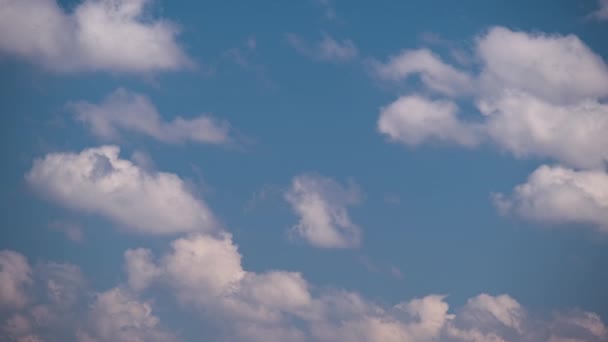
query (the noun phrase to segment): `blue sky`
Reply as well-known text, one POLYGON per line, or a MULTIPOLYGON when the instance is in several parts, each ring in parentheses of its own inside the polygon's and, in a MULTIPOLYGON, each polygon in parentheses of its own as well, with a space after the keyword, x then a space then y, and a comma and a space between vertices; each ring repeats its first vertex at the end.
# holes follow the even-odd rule
POLYGON ((0 262, 0 331, 10 341, 607 341, 608 225, 608 44, 608 1, 383 1, 373 2, 328 0, 171 2, 155 0, 0 0, 0 109, 3 114, 2 135, 0 262))

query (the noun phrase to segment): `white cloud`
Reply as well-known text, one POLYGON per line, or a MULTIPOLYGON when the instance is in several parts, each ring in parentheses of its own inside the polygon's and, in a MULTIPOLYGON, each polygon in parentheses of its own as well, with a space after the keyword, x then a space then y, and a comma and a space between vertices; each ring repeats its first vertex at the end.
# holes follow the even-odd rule
POLYGON ((418 74, 425 85, 429 88, 439 93, 451 96, 462 94, 468 94, 472 92, 474 87, 473 78, 466 73, 444 63, 441 58, 427 49, 420 49, 418 50, 405 50, 398 55, 392 57, 385 63, 381 63, 376 61, 372 62, 374 72, 382 79, 396 81, 418 74))
POLYGON ((135 290, 142 290, 156 283, 169 287, 181 304, 202 310, 209 319, 232 319, 245 322, 256 322, 262 324, 269 324, 279 321, 283 313, 295 311, 311 302, 307 284, 298 273, 279 271, 260 273, 247 272, 242 268, 240 255, 229 234, 225 233, 215 237, 199 234, 177 240, 172 243, 172 252, 162 257, 156 264, 150 251, 144 249, 130 250, 125 253, 126 268, 130 285, 135 290))
MULTIPOLYGON (((411 145, 439 142, 470 146, 491 143, 519 158, 548 158, 574 170, 558 167, 542 167, 531 175, 527 183, 517 187, 511 196, 497 195, 496 201, 504 211, 511 211, 525 218, 553 223, 576 223, 597 226, 602 231, 607 231, 606 177, 605 168, 608 162, 608 106, 603 101, 608 95, 608 65, 576 36, 512 31, 503 27, 493 27, 476 39, 475 51, 480 71, 476 76, 472 72, 460 78, 472 80, 471 104, 476 106, 481 115, 476 118, 459 116, 457 104, 449 100, 434 100, 416 95, 406 95, 380 110, 378 130, 393 141, 411 145)), ((377 67, 380 76, 387 79, 400 79, 419 73, 426 87, 438 91, 430 75, 438 79, 455 79, 463 73, 445 64, 426 49, 406 52, 377 67)), ((439 92, 449 96, 466 95, 449 90, 459 86, 450 87, 439 92)), ((441 84, 456 84, 447 80, 441 84)))
POLYGON ((35 160, 32 168, 26 175, 27 182, 34 188, 56 203, 74 210, 101 215, 119 224, 129 231, 144 234, 170 234, 197 231, 209 231, 218 228, 215 218, 205 203, 189 192, 183 180, 174 174, 159 172, 149 172, 138 167, 128 160, 119 158, 119 148, 115 146, 101 146, 103 147, 86 149, 79 153, 49 153, 44 158, 35 160))
POLYGON ((69 105, 75 112, 77 119, 88 126, 94 135, 107 140, 114 140, 120 137, 120 131, 128 131, 149 136, 166 143, 182 143, 187 141, 217 144, 225 144, 231 141, 229 134, 230 126, 226 121, 220 121, 205 115, 190 119, 178 117, 168 122, 164 121, 147 96, 120 88, 109 95, 99 104, 94 104, 86 102, 76 102, 69 105))
POLYGON ((10 284, 10 278, 5 275, 10 272, 13 279, 16 273, 24 274, 23 270, 27 270, 27 277, 21 276, 22 281, 16 284, 20 299, 18 306, 13 305, 7 312, 5 307, 0 309, 0 334, 12 341, 26 342, 55 341, 112 342, 176 341, 175 336, 161 328, 159 318, 152 313, 152 305, 148 302, 142 301, 129 291, 121 287, 116 287, 101 293, 92 293, 79 267, 69 264, 50 262, 43 262, 32 268, 23 255, 12 251, 1 251, 0 256, 0 285, 5 286, 10 284), (15 263, 17 259, 21 271, 17 273, 15 263), (13 259, 10 264, 6 262, 6 258, 13 259))
POLYGON ((241 257, 229 234, 210 235, 195 234, 173 241, 171 251, 157 258, 144 248, 125 252, 128 273, 143 272, 150 279, 132 291, 120 285, 90 297, 79 269, 72 265, 47 262, 35 268, 32 277, 41 283, 54 286, 30 287, 26 293, 28 306, 14 309, 0 325, 1 333, 18 341, 41 341, 40 335, 49 340, 76 340, 83 342, 175 341, 180 337, 168 331, 153 312, 152 300, 141 300, 140 293, 148 286, 159 284, 168 289, 188 312, 193 309, 202 315, 193 315, 221 330, 218 341, 301 341, 332 342, 338 340, 358 342, 392 342, 469 341, 484 342, 579 341, 600 342, 608 338, 608 329, 597 314, 583 311, 558 312, 551 320, 527 312, 522 305, 508 295, 492 296, 484 293, 468 300, 464 306, 452 313, 443 295, 430 295, 399 303, 391 307, 377 304, 355 293, 337 289, 312 288, 299 273, 274 270, 261 273, 245 271, 241 264, 241 257), (43 295, 35 293, 35 288, 42 289, 43 295))
POLYGON ((559 36, 561 35, 532 34, 514 31, 501 27, 494 27, 477 40, 477 55, 482 60, 483 68, 480 77, 481 89, 499 93, 505 90, 518 90, 547 101, 558 104, 572 104, 588 98, 598 98, 608 95, 608 68, 600 56, 595 53, 577 37, 573 35, 559 36))
POLYGON ((97 295, 95 301, 92 305, 88 315, 88 329, 77 331, 77 340, 80 342, 106 341, 125 342, 142 342, 146 341, 161 342, 177 341, 176 337, 166 332, 159 327, 160 319, 153 314, 151 305, 147 302, 141 302, 126 290, 117 287, 97 295))
POLYGON ((477 103, 484 116, 483 121, 467 122, 458 116, 458 108, 455 103, 447 100, 433 100, 417 95, 402 96, 394 102, 381 109, 378 124, 379 131, 394 141, 410 145, 416 145, 432 142, 452 143, 467 147, 476 146, 485 141, 490 142, 520 158, 533 157, 549 157, 568 165, 585 168, 602 168, 608 160, 608 152, 605 148, 608 144, 608 106, 592 99, 571 105, 557 105, 546 102, 523 92, 505 91, 502 96, 494 100, 481 100, 477 103))
POLYGON ((67 13, 53 0, 0 0, 0 51, 36 62, 48 69, 59 72, 90 71, 100 70, 122 72, 144 72, 179 69, 192 63, 175 40, 179 30, 174 24, 164 19, 150 20, 145 17, 145 8, 151 0, 86 0, 75 7, 73 13, 67 13))
POLYGON ((215 236, 196 234, 173 241, 172 250, 156 259, 149 250, 141 249, 126 251, 125 258, 129 280, 143 279, 133 290, 142 291, 151 286, 160 285, 168 290, 184 308, 197 310, 203 314, 201 318, 221 330, 219 340, 243 341, 304 341, 331 342, 341 340, 357 342, 372 342, 385 341, 410 342, 440 341, 513 342, 545 341, 572 338, 597 342, 608 337, 606 326, 597 315, 587 312, 561 313, 556 318, 547 320, 537 315, 529 315, 523 306, 508 295, 492 296, 484 293, 468 300, 464 306, 451 314, 444 295, 429 295, 388 307, 374 303, 356 293, 337 289, 314 288, 298 273, 277 270, 259 273, 244 270, 241 263, 242 258, 228 233, 215 236))
POLYGON ((495 201, 499 209, 504 213, 512 213, 530 220, 553 223, 577 223, 590 225, 596 227, 601 231, 608 232, 608 174, 602 171, 577 171, 559 166, 545 166, 540 167, 530 175, 526 183, 517 186, 510 195, 499 194, 495 196, 495 201))
POLYGON ((522 92, 505 92, 497 101, 480 101, 480 108, 486 116, 486 130, 494 143, 518 157, 549 157, 562 163, 581 168, 603 168, 608 159, 608 152, 604 146, 608 146, 608 120, 608 106, 595 100, 585 100, 573 105, 557 105, 546 102, 522 92))
POLYGON ((2 250, 0 253, 0 308, 8 307, 9 308, 18 308, 22 307, 27 303, 28 299, 25 291, 25 287, 32 282, 31 275, 31 269, 27 260, 24 256, 16 252, 8 250, 2 250))
POLYGON ((464 146, 476 146, 482 138, 482 125, 462 122, 457 116, 458 108, 453 102, 444 100, 433 100, 417 95, 410 95, 401 97, 387 106, 382 108, 378 123, 378 130, 389 137, 393 141, 399 142, 409 145, 417 145, 431 141, 439 141, 445 143, 454 143, 464 146))
POLYGON ((297 35, 290 33, 286 35, 287 42, 297 51, 303 55, 316 60, 322 61, 339 62, 343 62, 351 60, 357 57, 358 51, 355 45, 351 40, 347 39, 340 41, 336 40, 327 34, 323 34, 323 38, 319 42, 313 43, 307 42, 297 35))
POLYGON ((476 53, 481 63, 481 73, 476 76, 469 76, 446 65, 436 56, 427 50, 407 51, 388 62, 377 66, 378 71, 383 78, 401 79, 412 74, 421 74, 424 85, 437 91, 435 83, 449 87, 443 93, 447 95, 456 95, 455 89, 468 89, 449 79, 471 80, 459 83, 473 83, 475 104, 483 115, 473 125, 458 117, 456 105, 445 100, 431 100, 415 95, 403 96, 389 106, 382 108, 378 124, 381 132, 394 140, 411 145, 437 140, 467 146, 475 145, 483 141, 491 142, 518 157, 548 157, 571 166, 585 168, 602 168, 608 159, 608 153, 603 147, 608 145, 608 107, 599 100, 608 94, 608 68, 602 59, 573 35, 565 36, 536 34, 512 31, 501 27, 494 27, 477 39, 476 53))
POLYGON ((352 222, 348 214, 347 206, 358 203, 360 195, 354 186, 344 187, 334 180, 319 175, 305 174, 294 178, 290 188, 285 194, 285 198, 291 205, 294 212, 299 216, 300 220, 298 224, 292 228, 291 233, 296 236, 305 240, 315 247, 328 248, 350 248, 358 246, 361 240, 361 229, 352 222))

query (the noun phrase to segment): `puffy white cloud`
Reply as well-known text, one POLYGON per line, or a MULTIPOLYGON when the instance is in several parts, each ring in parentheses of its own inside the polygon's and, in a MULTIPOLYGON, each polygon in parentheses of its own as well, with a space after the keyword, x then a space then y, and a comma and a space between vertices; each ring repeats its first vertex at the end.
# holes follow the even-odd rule
POLYGON ((358 51, 355 45, 351 40, 347 39, 340 41, 336 40, 327 34, 323 34, 323 38, 318 42, 313 44, 305 41, 300 36, 290 33, 286 35, 287 42, 298 52, 310 58, 321 61, 339 62, 343 62, 351 60, 357 57, 358 51))
MULTIPOLYGON (((416 95, 403 96, 380 111, 378 125, 380 132, 399 142, 411 145, 435 141, 450 142, 470 147, 484 141, 491 142, 518 157, 547 157, 575 167, 590 168, 602 168, 608 159, 608 153, 603 147, 608 144, 608 106, 597 100, 608 95, 608 68, 602 59, 575 36, 544 35, 512 31, 501 27, 494 27, 477 39, 476 53, 481 63, 481 72, 475 76, 465 74, 445 64, 428 50, 406 51, 385 64, 380 64, 377 69, 382 77, 398 79, 419 73, 427 87, 438 91, 436 83, 451 89, 467 89, 465 85, 458 86, 455 80, 461 79, 473 84, 475 105, 483 115, 472 124, 457 116, 458 109, 455 104, 445 100, 432 100, 416 95), (430 75, 436 75, 437 83, 430 75)), ((445 95, 456 95, 455 91, 444 90, 445 95)))
POLYGON ((313 174, 304 174, 294 178, 290 188, 285 194, 285 198, 291 205, 294 212, 299 216, 300 222, 290 230, 293 235, 303 239, 315 247, 328 248, 350 248, 358 246, 361 240, 361 229, 352 222, 347 211, 347 206, 358 203, 360 195, 354 186, 345 187, 329 178, 313 174))
POLYGON ((194 231, 209 231, 217 228, 216 220, 206 204, 189 192, 184 182, 177 175, 161 172, 145 171, 129 161, 119 157, 119 148, 115 146, 101 146, 103 147, 86 149, 79 153, 51 153, 40 159, 35 160, 32 168, 26 175, 27 182, 55 203, 74 210, 102 215, 119 224, 131 232, 146 234, 169 234, 194 231))
POLYGON ((432 100, 428 98, 416 95, 401 97, 394 102, 381 109, 381 113, 378 122, 378 130, 387 136, 393 141, 404 143, 408 145, 417 145, 431 141, 439 141, 445 143, 454 143, 464 146, 475 146, 481 142, 483 130, 481 125, 464 122, 457 117, 458 107, 453 102, 444 100, 432 100))
POLYGON ((125 259, 125 271, 127 274, 129 287, 137 291, 147 288, 156 278, 160 274, 160 270, 156 266, 151 251, 143 248, 139 248, 137 249, 127 250, 124 255, 125 259))
POLYGON ((462 94, 468 94, 472 92, 474 87, 474 82, 472 77, 466 73, 455 68, 443 62, 441 58, 427 49, 421 49, 417 50, 406 50, 397 55, 392 57, 385 63, 381 63, 376 61, 372 62, 373 69, 377 76, 382 79, 395 81, 405 79, 414 75, 419 75, 423 83, 429 88, 440 93, 452 96, 462 94))
POLYGON ((608 68, 600 56, 595 53, 577 37, 573 35, 562 36, 558 35, 536 34, 513 31, 503 27, 494 27, 477 40, 477 55, 481 59, 483 68, 480 77, 481 89, 486 91, 490 90, 499 93, 505 90, 515 89, 547 101, 560 104, 573 103, 590 98, 598 98, 608 95, 608 68))
POLYGON ((485 141, 490 142, 520 158, 531 157, 551 158, 576 167, 591 168, 602 168, 608 160, 608 151, 603 147, 608 146, 608 106, 591 99, 572 105, 557 105, 546 102, 523 92, 505 91, 502 96, 494 100, 480 100, 478 104, 480 109, 485 115, 481 122, 468 122, 458 116, 459 109, 455 103, 447 100, 433 100, 417 95, 403 96, 382 109, 378 121, 378 130, 392 140, 409 145, 416 145, 432 142, 451 143, 469 147, 478 145, 485 141))
POLYGON ((8 250, 2 250, 0 253, 0 308, 8 307, 9 308, 19 308, 24 306, 28 300, 25 290, 26 286, 32 282, 31 276, 32 270, 27 260, 22 254, 8 250))
POLYGON ((496 342, 517 341, 529 341, 529 336, 535 331, 528 331, 531 321, 523 307, 517 301, 505 294, 497 296, 493 296, 485 294, 481 294, 473 298, 470 298, 465 305, 454 317, 446 327, 445 331, 446 339, 452 341, 496 342))
POLYGON ((549 158, 574 170, 558 167, 542 167, 532 174, 527 183, 517 187, 510 196, 496 195, 496 202, 502 210, 516 213, 524 218, 555 223, 579 223, 598 226, 601 231, 607 232, 606 167, 608 160, 608 105, 602 101, 608 96, 608 65, 576 36, 512 31, 503 27, 492 27, 476 39, 475 53, 480 65, 478 74, 465 74, 447 65, 427 50, 407 51, 376 68, 379 74, 386 79, 399 79, 420 73, 424 86, 449 96, 465 95, 456 91, 438 89, 430 75, 443 80, 442 85, 451 85, 455 79, 470 79, 473 85, 470 99, 482 115, 475 118, 460 116, 456 104, 448 100, 434 100, 416 95, 406 95, 380 110, 378 130, 393 141, 411 145, 433 142, 453 143, 464 146, 474 146, 483 143, 491 143, 519 158, 549 158))
POLYGON ((48 69, 59 72, 88 71, 144 72, 179 69, 192 63, 175 40, 178 30, 174 24, 164 19, 151 20, 143 18, 150 0, 86 0, 75 7, 73 13, 66 13, 55 0, 0 0, 0 51, 36 62, 48 69))
POLYGON ((486 116, 485 129, 488 135, 494 143, 518 157, 549 157, 562 163, 581 168, 603 168, 608 159, 608 152, 605 148, 608 144, 608 105, 600 103, 596 100, 588 99, 572 105, 557 105, 546 102, 527 93, 511 91, 504 93, 498 100, 480 101, 480 108, 486 116))
POLYGON ((583 311, 559 312, 551 320, 535 315, 528 315, 524 307, 508 295, 493 296, 485 294, 469 299, 463 307, 451 313, 443 295, 431 295, 414 299, 389 307, 377 304, 353 292, 321 288, 314 292, 299 273, 276 271, 257 273, 243 270, 238 249, 228 234, 210 235, 194 234, 174 241, 171 251, 155 260, 148 250, 138 249, 125 252, 128 272, 140 272, 139 265, 145 265, 144 274, 154 273, 144 286, 137 287, 135 292, 120 286, 96 294, 88 305, 89 298, 79 268, 67 264, 45 263, 34 269, 32 277, 43 285, 43 295, 29 292, 28 306, 14 309, 0 326, 1 332, 16 341, 42 341, 41 336, 49 340, 77 340, 81 342, 138 341, 175 341, 180 337, 168 331, 153 312, 152 301, 141 300, 137 292, 153 284, 160 284, 178 298, 183 307, 201 312, 200 319, 220 328, 219 341, 305 341, 332 342, 338 340, 361 342, 395 341, 399 342, 462 341, 490 342, 575 341, 599 342, 608 339, 608 329, 597 314, 583 311), (67 300, 68 305, 62 305, 67 293, 79 301, 67 300), (48 286, 50 279, 57 285, 48 286))
POLYGON ((513 213, 527 219, 552 223, 579 223, 591 225, 604 232, 608 232, 608 174, 602 171, 578 171, 558 166, 544 166, 540 167, 531 174, 526 183, 517 186, 510 195, 499 194, 495 195, 495 201, 499 209, 504 213, 513 213))
POLYGON ((341 340, 357 342, 377 342, 381 341, 416 342, 434 341, 523 342, 573 339, 599 341, 608 337, 605 325, 597 315, 587 312, 561 313, 553 319, 547 320, 535 315, 528 315, 523 306, 508 295, 492 296, 484 293, 468 300, 463 307, 451 314, 444 295, 431 295, 414 299, 389 307, 372 302, 356 293, 338 289, 312 288, 300 274, 277 270, 259 273, 244 270, 241 264, 241 257, 229 234, 209 235, 195 234, 174 241, 169 252, 155 259, 149 250, 141 249, 126 251, 125 256, 129 280, 134 278, 145 279, 146 286, 137 285, 134 289, 140 292, 148 286, 161 285, 177 298, 181 306, 201 311, 202 319, 221 329, 219 340, 248 341, 280 341, 284 340, 330 342, 341 340))
POLYGON ((94 293, 87 286, 86 281, 79 267, 69 264, 50 262, 43 262, 32 268, 23 256, 14 251, 1 251, 0 256, 0 283, 4 286, 10 284, 10 279, 6 277, 6 272, 15 273, 15 264, 19 264, 19 269, 27 269, 27 280, 18 285, 21 299, 19 306, 4 307, 0 308, 0 335, 11 341, 61 341, 102 342, 175 341, 175 336, 161 328, 159 318, 153 315, 150 302, 142 301, 131 292, 119 286, 102 293, 94 293), (13 259, 10 264, 5 262, 7 257, 13 259))
POLYGON ((298 273, 278 271, 259 273, 247 272, 242 268, 240 255, 229 234, 223 233, 218 236, 211 236, 198 234, 176 240, 172 245, 172 252, 167 254, 155 263, 150 251, 143 249, 130 250, 125 253, 126 268, 130 285, 136 290, 142 290, 156 282, 172 289, 174 294, 182 305, 198 308, 211 317, 236 319, 247 322, 271 323, 281 319, 282 313, 296 311, 309 303, 310 297, 307 284, 298 273))
POLYGON ((185 119, 179 116, 168 122, 164 121, 147 96, 120 88, 109 95, 99 104, 84 102, 71 103, 70 107, 75 111, 77 119, 87 125, 95 136, 108 140, 114 140, 120 137, 120 131, 128 131, 149 136, 163 142, 170 143, 182 143, 187 141, 217 144, 224 144, 231 141, 229 133, 230 127, 227 122, 217 120, 209 116, 201 116, 191 119, 185 119))
POLYGON ((129 342, 136 342, 153 341, 160 342, 177 341, 176 337, 160 328, 159 325, 160 321, 159 318, 153 315, 150 303, 140 301, 127 291, 121 288, 114 288, 105 292, 98 294, 88 314, 88 329, 77 331, 77 340, 80 342, 104 341, 129 342))

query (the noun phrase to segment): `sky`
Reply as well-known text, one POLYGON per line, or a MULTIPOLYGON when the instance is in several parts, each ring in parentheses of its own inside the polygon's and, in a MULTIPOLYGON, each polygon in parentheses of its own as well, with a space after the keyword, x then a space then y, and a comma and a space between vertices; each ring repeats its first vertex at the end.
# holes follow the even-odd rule
POLYGON ((0 185, 0 341, 155 342, 191 341, 402 342, 539 342, 608 341, 608 0, 377 1, 315 0, 290 1, 32 0, 0 0, 0 97, 2 162, 0 185))

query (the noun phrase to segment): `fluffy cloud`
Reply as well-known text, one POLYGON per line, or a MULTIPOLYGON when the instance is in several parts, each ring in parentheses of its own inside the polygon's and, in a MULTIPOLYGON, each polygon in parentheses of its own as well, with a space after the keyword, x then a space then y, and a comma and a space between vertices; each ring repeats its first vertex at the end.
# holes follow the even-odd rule
POLYGON ((608 159, 608 151, 603 147, 608 145, 608 106, 595 100, 587 100, 571 105, 556 105, 541 100, 526 93, 507 90, 498 100, 479 100, 479 108, 485 115, 482 122, 469 122, 459 117, 457 104, 448 100, 433 100, 417 95, 403 96, 386 107, 382 108, 378 123, 379 131, 394 141, 410 145, 417 145, 430 142, 452 143, 467 147, 475 146, 485 141, 492 143, 520 158, 533 157, 550 157, 565 164, 583 168, 601 168, 608 159))
POLYGON ((599 227, 600 231, 607 231, 606 175, 604 171, 608 160, 608 106, 603 101, 608 95, 608 65, 576 36, 518 32, 502 27, 493 27, 476 39, 475 53, 480 65, 478 75, 464 73, 446 64, 427 50, 407 51, 385 63, 376 63, 376 70, 384 79, 400 79, 419 73, 425 86, 450 97, 465 95, 482 115, 476 118, 460 115, 456 103, 448 99, 440 100, 414 95, 403 96, 381 110, 378 122, 379 131, 393 141, 411 145, 438 141, 466 146, 491 143, 519 158, 549 158, 567 167, 542 167, 532 174, 527 183, 516 187, 511 196, 497 195, 496 202, 503 212, 512 212, 528 219, 553 223, 581 223, 599 227), (458 79, 471 81, 473 92, 455 92, 462 87, 455 86, 458 79), (435 81, 448 88, 439 89, 435 81))
MULTIPOLYGON (((477 40, 476 52, 482 64, 480 75, 469 76, 446 65, 426 50, 409 51, 378 67, 380 74, 387 78, 401 78, 419 72, 428 88, 438 90, 432 79, 447 79, 473 79, 475 84, 475 103, 482 115, 474 125, 458 117, 456 104, 446 100, 431 100, 415 95, 404 96, 381 110, 378 124, 380 132, 388 136, 393 140, 412 145, 435 140, 469 146, 485 141, 491 142, 518 157, 549 157, 574 167, 591 168, 601 168, 608 159, 608 154, 603 147, 608 144, 608 138, 605 132, 608 128, 608 107, 597 100, 608 94, 608 68, 601 58, 574 36, 552 36, 511 31, 505 28, 497 27, 491 29, 477 40)), ((443 85, 455 84, 455 81, 437 82, 443 85)), ((454 92, 443 90, 445 94, 453 96, 454 92)), ((449 86, 455 89, 467 88, 463 86, 449 86)))
POLYGON ((36 62, 48 69, 59 72, 88 71, 100 70, 122 72, 142 72, 177 69, 192 64, 175 40, 178 31, 175 25, 166 20, 147 20, 143 18, 145 7, 149 4, 150 0, 86 0, 75 7, 73 13, 66 13, 55 0, 0 0, 0 51, 36 62))
POLYGON ((476 146, 482 138, 483 127, 477 124, 462 122, 457 115, 458 107, 450 101, 440 100, 432 100, 428 98, 416 95, 401 97, 394 102, 382 109, 378 123, 378 130, 392 140, 410 145, 417 145, 431 141, 440 141, 446 143, 454 143, 465 146, 476 146))
POLYGON ((501 27, 494 27, 477 40, 477 55, 481 59, 483 68, 480 77, 481 89, 489 90, 500 93, 504 89, 516 89, 552 103, 573 103, 590 98, 597 98, 608 95, 608 68, 602 59, 581 41, 578 37, 571 35, 562 36, 558 35, 534 34, 514 31, 501 27))
POLYGON ((291 33, 286 35, 287 42, 298 52, 310 58, 321 61, 339 62, 343 62, 351 60, 357 57, 358 51, 354 43, 348 39, 338 41, 326 34, 324 34, 322 39, 318 42, 314 44, 307 42, 297 35, 291 33))
POLYGON ((487 118, 485 126, 488 135, 494 143, 518 157, 549 157, 562 163, 580 168, 603 168, 608 159, 608 152, 604 146, 608 146, 608 135, 604 133, 608 130, 608 105, 600 103, 596 100, 588 99, 572 105, 557 105, 546 102, 522 92, 507 92, 496 101, 480 101, 480 108, 487 118))
POLYGON ((97 294, 96 299, 92 305, 88 315, 88 329, 78 330, 76 339, 80 342, 100 342, 105 341, 128 342, 142 342, 146 341, 161 342, 177 341, 176 337, 159 328, 159 318, 153 315, 150 303, 138 301, 135 297, 126 290, 119 288, 114 288, 105 292, 97 294))
POLYGON ((172 245, 172 252, 164 256, 156 263, 149 250, 142 249, 130 250, 125 253, 126 267, 129 283, 134 290, 142 290, 155 283, 170 287, 180 303, 200 309, 207 314, 209 318, 222 319, 235 319, 246 322, 257 322, 261 324, 269 324, 280 320, 282 313, 295 311, 311 302, 307 284, 298 273, 279 271, 260 273, 247 272, 242 268, 240 255, 229 234, 224 233, 219 236, 211 236, 198 234, 176 240, 172 245))
POLYGON ((139 278, 135 290, 142 291, 148 286, 161 285, 176 297, 181 306, 201 312, 204 320, 221 329, 221 337, 217 340, 246 341, 302 341, 331 342, 341 340, 360 342, 395 341, 494 342, 519 341, 523 342, 580 340, 598 342, 608 337, 608 329, 597 315, 589 312, 561 312, 551 320, 528 314, 524 307, 510 296, 481 294, 468 300, 463 307, 451 314, 444 295, 430 295, 397 304, 391 307, 379 305, 355 293, 337 289, 313 288, 297 273, 276 270, 260 273, 245 271, 241 265, 241 255, 229 235, 212 236, 197 234, 174 241, 171 251, 156 259, 149 250, 141 249, 125 252, 129 282, 139 278))
POLYGON ((0 309, 7 307, 23 307, 27 302, 27 297, 25 293, 25 285, 31 283, 31 269, 27 260, 23 255, 9 250, 4 250, 0 252, 0 309))
POLYGON ((346 248, 359 246, 361 239, 361 231, 358 226, 352 223, 347 211, 347 206, 358 203, 360 197, 356 188, 352 187, 345 187, 333 180, 319 175, 305 174, 294 178, 290 188, 285 194, 285 198, 291 205, 294 212, 299 216, 300 220, 298 224, 292 228, 291 233, 295 236, 302 238, 315 247, 328 248, 346 248))
POLYGON ((604 232, 608 232, 608 174, 602 171, 578 171, 558 166, 541 166, 530 175, 526 183, 517 186, 510 195, 499 194, 495 195, 495 201, 499 209, 504 213, 514 213, 524 218, 536 221, 555 223, 579 223, 593 226, 604 232))
POLYGON ((70 106, 76 114, 77 119, 87 125, 95 136, 108 140, 114 140, 120 137, 119 131, 128 131, 149 136, 166 143, 182 143, 186 141, 220 144, 224 144, 231 141, 229 134, 230 128, 227 122, 217 120, 208 116, 201 116, 191 119, 186 119, 178 117, 169 122, 163 121, 161 116, 147 96, 120 88, 115 91, 105 98, 103 102, 99 104, 84 102, 71 103, 70 106))
MULTIPOLYGON (((2 256, 10 254, 23 262, 22 268, 29 269, 28 282, 34 286, 27 286, 23 283, 18 286, 25 304, 18 307, 13 306, 10 311, 0 310, 0 334, 10 341, 29 342, 48 341, 112 342, 161 341, 176 341, 175 336, 161 329, 159 318, 152 314, 151 303, 140 300, 129 291, 121 287, 116 287, 104 292, 95 294, 91 297, 84 277, 77 266, 52 262, 44 262, 32 268, 21 254, 11 251, 3 251, 2 256)), ((5 284, 4 278, 1 284, 5 284)))
POLYGON ((129 283, 134 279, 142 279, 134 289, 118 286, 90 297, 80 270, 76 266, 47 262, 33 269, 31 277, 39 285, 22 289, 29 305, 11 309, 8 316, 0 316, 2 334, 17 341, 68 340, 90 342, 177 341, 179 336, 168 331, 153 312, 152 301, 141 300, 140 295, 150 286, 161 285, 177 298, 182 307, 202 313, 196 316, 220 329, 219 341, 301 341, 332 342, 338 340, 361 342, 394 341, 398 342, 465 341, 487 342, 578 341, 600 342, 608 339, 608 329, 597 314, 583 311, 559 312, 549 319, 527 313, 524 307, 508 295, 492 296, 484 293, 468 300, 464 306, 451 313, 444 295, 430 295, 389 306, 377 304, 355 293, 337 289, 312 288, 300 274, 277 270, 259 273, 243 270, 241 256, 229 233, 212 235, 195 234, 175 240, 170 251, 157 258, 147 249, 128 250, 125 254, 129 283))
POLYGON ((184 182, 175 174, 143 170, 129 161, 119 157, 120 148, 113 146, 85 149, 79 153, 51 153, 40 159, 35 160, 32 168, 26 175, 26 180, 30 185, 55 203, 74 210, 102 215, 124 227, 128 231, 144 234, 169 234, 196 231, 209 231, 217 228, 216 220, 206 204, 189 192, 184 182))
POLYGON ((470 93, 473 89, 474 84, 472 78, 465 72, 458 70, 442 61, 441 58, 427 49, 420 49, 418 50, 405 50, 398 55, 392 57, 385 63, 381 63, 376 61, 372 62, 374 72, 382 79, 395 81, 405 79, 414 75, 419 75, 423 83, 429 88, 437 92, 451 96, 470 93))

